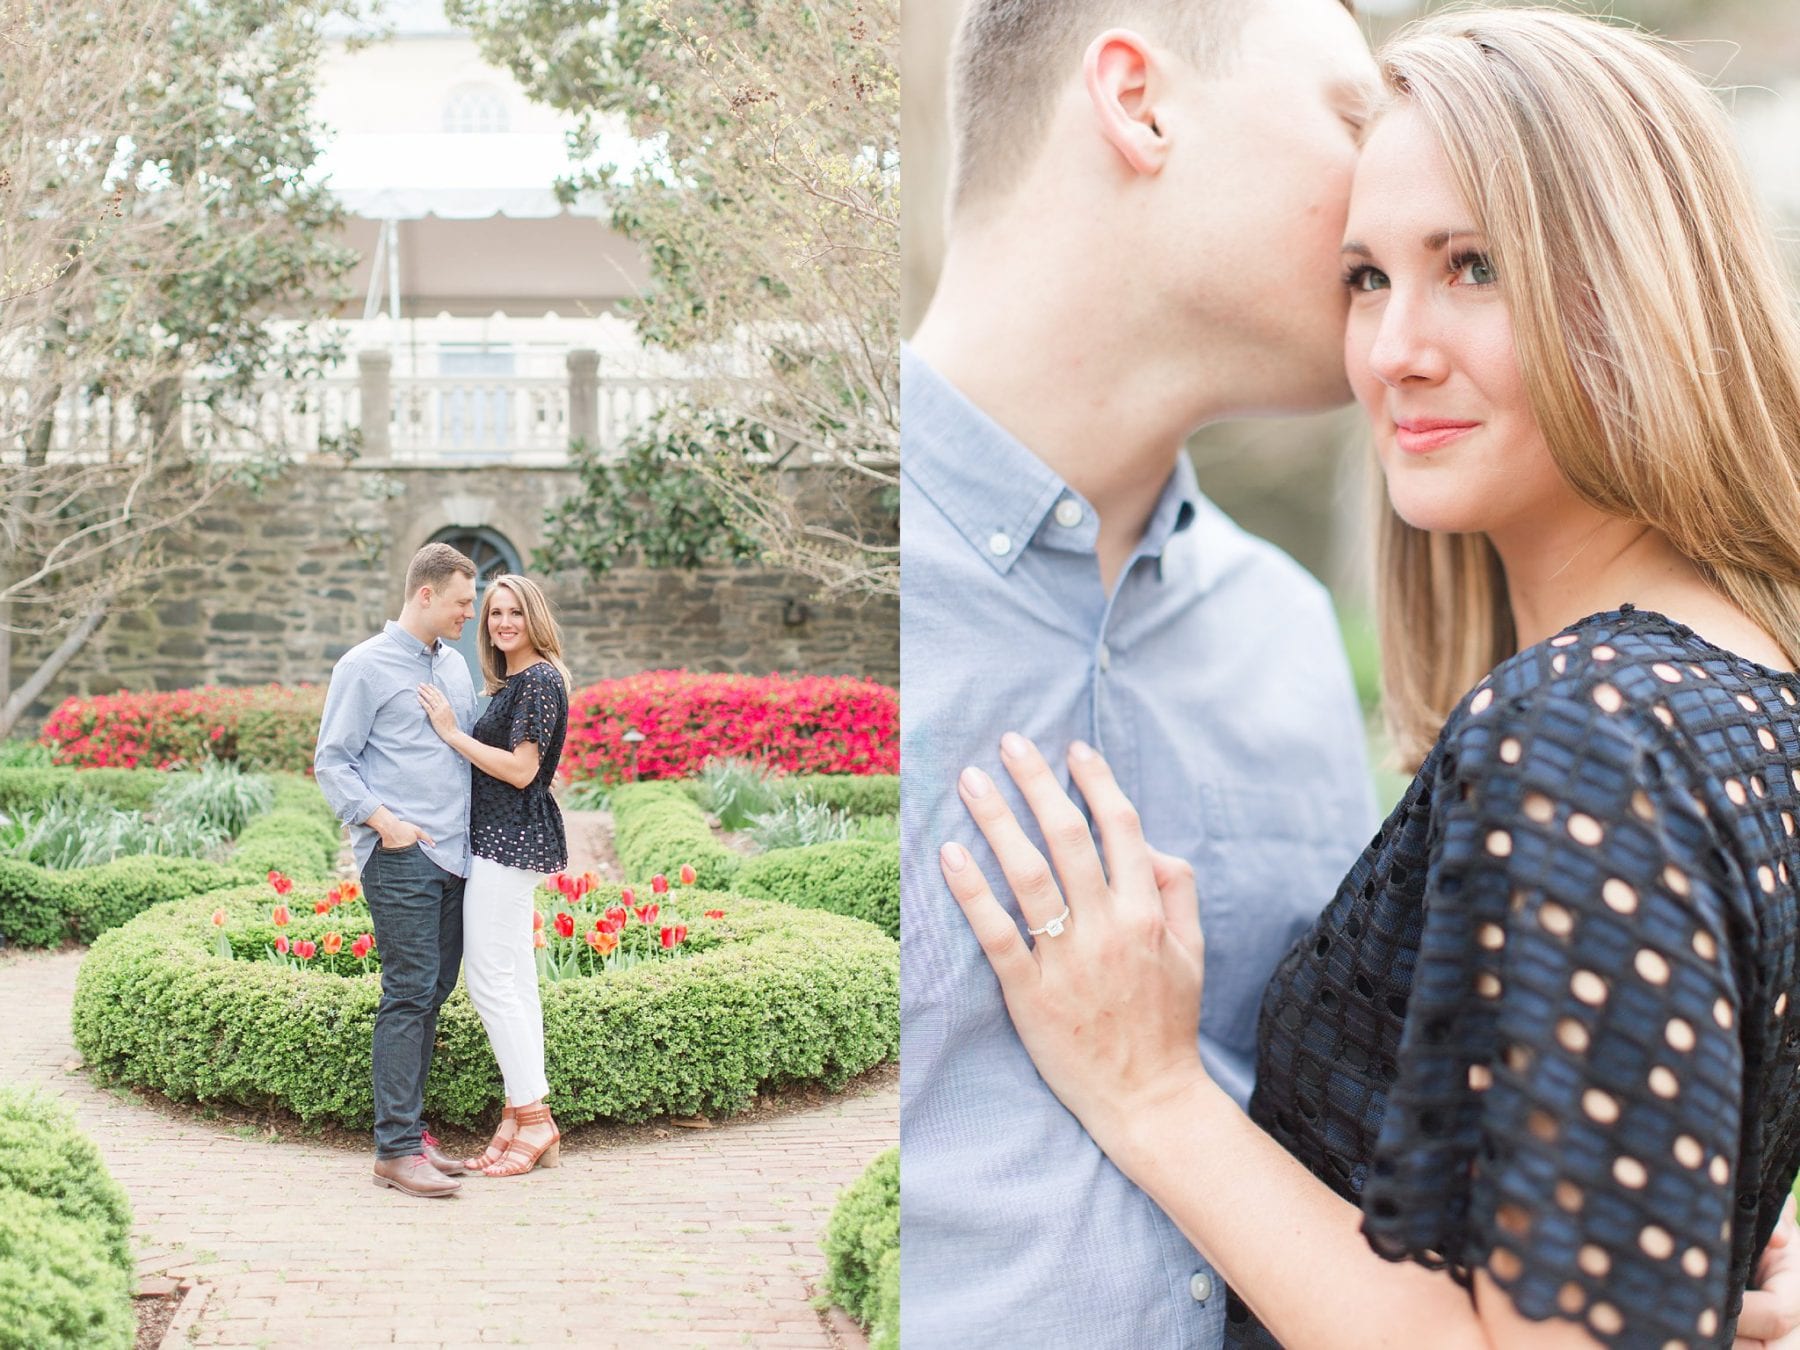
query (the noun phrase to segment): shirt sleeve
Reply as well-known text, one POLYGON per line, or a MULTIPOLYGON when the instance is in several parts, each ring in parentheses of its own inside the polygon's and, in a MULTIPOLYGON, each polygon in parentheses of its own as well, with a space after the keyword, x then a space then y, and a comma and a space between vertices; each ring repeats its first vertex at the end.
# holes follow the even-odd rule
POLYGON ((1440 785, 1425 891, 1426 917, 1393 1090, 1363 1197, 1366 1233, 1383 1254, 1448 1264, 1464 1278, 1484 1269, 1526 1318, 1574 1320, 1609 1345, 1710 1345, 1719 1333, 1729 1282, 1743 1087, 1740 1005, 1725 917, 1739 878, 1683 763, 1603 686, 1601 692, 1490 709, 1478 693, 1440 785))
POLYGON ((383 804, 364 780, 359 760, 378 710, 369 678, 348 661, 338 663, 329 682, 314 757, 315 780, 338 818, 346 824, 364 823, 383 804))
POLYGON ((566 721, 566 703, 562 693, 560 677, 552 674, 544 678, 532 677, 524 680, 513 707, 508 732, 507 748, 511 750, 529 740, 542 748, 549 744, 566 721))

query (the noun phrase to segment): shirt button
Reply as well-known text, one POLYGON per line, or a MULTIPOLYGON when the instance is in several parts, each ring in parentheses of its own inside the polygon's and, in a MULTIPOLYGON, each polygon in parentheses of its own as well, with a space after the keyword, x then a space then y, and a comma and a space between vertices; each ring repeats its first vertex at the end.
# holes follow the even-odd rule
POLYGON ((1065 498, 1058 502, 1054 513, 1057 523, 1065 527, 1073 527, 1079 525, 1083 515, 1080 503, 1071 498, 1065 498))
POLYGON ((1213 1294, 1213 1280, 1207 1272, 1202 1271, 1194 1274, 1190 1281, 1190 1293, 1196 1302, 1205 1303, 1213 1294))
POLYGON ((990 538, 988 545, 990 552, 997 556, 1004 556, 1010 552, 1012 547, 1012 542, 1009 536, 1004 533, 995 533, 990 538))
POLYGON ((1111 656, 1109 646, 1103 642, 1099 645, 1097 656, 1098 666, 1101 672, 1105 673, 1110 670, 1111 656))

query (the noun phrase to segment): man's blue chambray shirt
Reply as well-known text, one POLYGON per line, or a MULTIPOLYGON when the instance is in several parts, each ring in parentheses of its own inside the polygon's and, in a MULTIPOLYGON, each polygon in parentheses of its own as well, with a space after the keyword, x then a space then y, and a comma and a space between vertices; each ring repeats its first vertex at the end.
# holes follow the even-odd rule
POLYGON ((462 730, 469 731, 475 719, 475 697, 467 665, 461 654, 441 640, 431 649, 391 619, 382 632, 360 643, 338 660, 331 676, 315 753, 315 779, 338 817, 349 825, 358 869, 365 868, 380 839, 364 822, 382 804, 435 841, 420 848, 440 867, 457 876, 469 875, 470 765, 432 729, 416 691, 419 683, 432 682, 447 695, 462 730))
MULTIPOLYGON (((1099 747, 1140 812, 1149 841, 1195 864, 1208 951, 1200 1050, 1215 1079, 1243 1104, 1251 1087, 1259 999, 1275 964, 1328 901, 1376 826, 1356 700, 1325 591, 1282 553, 1242 532, 1200 494, 1184 455, 1110 599, 1101 589, 1093 508, 910 350, 902 351, 902 1340, 905 1347, 1162 1350, 1219 1345, 1225 1308, 1223 1285, 1177 1228, 1109 1163, 1040 1079, 1012 1028, 992 971, 942 881, 936 850, 946 839, 963 842, 1017 916, 997 865, 953 790, 958 771, 974 762, 996 779, 1039 848, 1043 842, 998 759, 998 737, 1013 728, 1034 739, 1068 786, 1064 749, 1076 737, 1099 747)), ((1169 1157, 1167 1167, 1206 1169, 1209 1158, 1169 1157)))

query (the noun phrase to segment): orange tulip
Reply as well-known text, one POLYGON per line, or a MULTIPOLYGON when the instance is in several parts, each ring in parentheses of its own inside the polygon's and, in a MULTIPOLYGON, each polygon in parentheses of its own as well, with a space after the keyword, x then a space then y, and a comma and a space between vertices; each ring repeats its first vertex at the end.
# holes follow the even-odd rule
POLYGON ((341 934, 335 931, 326 933, 322 940, 323 950, 329 955, 335 955, 341 950, 343 940, 341 934))

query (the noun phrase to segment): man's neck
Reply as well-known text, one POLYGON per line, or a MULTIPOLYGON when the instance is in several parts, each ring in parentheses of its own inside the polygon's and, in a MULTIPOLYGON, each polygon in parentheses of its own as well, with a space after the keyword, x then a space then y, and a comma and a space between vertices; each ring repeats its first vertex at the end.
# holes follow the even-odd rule
POLYGON ((1155 315, 1128 313, 1118 292, 1087 296, 1072 286, 1027 285, 1005 263, 990 268, 952 250, 931 306, 911 341, 913 350, 960 393, 1043 461, 1093 506, 1100 520, 1103 573, 1124 560, 1140 540, 1188 434, 1229 408, 1228 391, 1209 388, 1209 372, 1220 367, 1199 344, 1148 340, 1160 331, 1155 315))
POLYGON ((420 615, 409 607, 404 608, 397 621, 404 630, 419 641, 430 651, 436 652, 438 639, 437 634, 427 626, 420 615))

